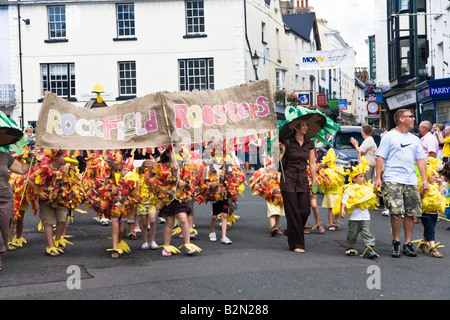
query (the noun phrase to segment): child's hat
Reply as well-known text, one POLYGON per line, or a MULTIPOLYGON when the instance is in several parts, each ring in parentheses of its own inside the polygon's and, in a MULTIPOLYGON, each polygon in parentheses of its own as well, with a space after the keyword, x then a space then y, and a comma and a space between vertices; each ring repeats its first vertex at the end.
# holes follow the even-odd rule
POLYGON ((321 163, 324 164, 329 163, 333 164, 336 163, 337 159, 337 156, 334 150, 335 149, 330 148, 327 153, 326 156, 323 157, 321 163))
POLYGON ((364 156, 361 156, 359 165, 353 166, 352 165, 352 170, 347 169, 346 172, 348 175, 350 179, 350 180, 360 174, 364 174, 369 168, 369 166, 370 162, 366 160, 364 156))
POLYGON ((439 171, 438 169, 442 166, 442 162, 438 159, 433 157, 429 157, 427 161, 427 178, 429 178, 433 172, 436 176, 439 176, 438 171, 439 171))

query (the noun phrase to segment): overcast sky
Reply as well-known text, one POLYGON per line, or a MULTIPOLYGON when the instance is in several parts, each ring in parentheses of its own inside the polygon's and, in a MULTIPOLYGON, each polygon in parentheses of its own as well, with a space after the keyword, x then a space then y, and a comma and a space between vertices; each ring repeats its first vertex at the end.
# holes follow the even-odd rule
POLYGON ((365 42, 369 35, 374 35, 376 26, 375 23, 377 10, 375 6, 375 0, 309 0, 309 6, 314 8, 317 18, 327 19, 329 28, 339 31, 345 42, 357 52, 356 59, 357 66, 369 66, 369 57, 368 46, 365 42))

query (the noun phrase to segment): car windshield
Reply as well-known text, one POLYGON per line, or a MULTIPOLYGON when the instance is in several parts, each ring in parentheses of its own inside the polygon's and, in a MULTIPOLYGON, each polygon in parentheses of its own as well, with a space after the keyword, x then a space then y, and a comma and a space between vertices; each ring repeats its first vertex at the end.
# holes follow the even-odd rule
MULTIPOLYGON (((350 138, 353 137, 358 140, 358 144, 361 145, 364 140, 360 132, 338 132, 336 136, 336 138, 335 145, 336 149, 354 149, 354 146, 350 143, 350 138)), ((380 139, 379 135, 375 135, 374 138, 376 144, 379 145, 380 139)))
POLYGON ((338 132, 338 133, 336 137, 336 148, 339 149, 354 149, 354 147, 351 143, 349 138, 353 137, 358 140, 360 146, 363 141, 363 137, 362 139, 361 133, 355 132, 350 132, 346 133, 342 132, 338 132))

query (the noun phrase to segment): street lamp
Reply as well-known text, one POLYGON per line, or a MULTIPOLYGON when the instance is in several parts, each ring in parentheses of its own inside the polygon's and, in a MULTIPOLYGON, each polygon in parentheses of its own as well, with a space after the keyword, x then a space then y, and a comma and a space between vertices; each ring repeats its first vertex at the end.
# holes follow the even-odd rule
POLYGON ((260 58, 257 53, 255 49, 255 52, 253 56, 252 57, 252 61, 253 67, 255 71, 255 79, 258 80, 259 80, 258 78, 257 69, 259 65, 260 58))

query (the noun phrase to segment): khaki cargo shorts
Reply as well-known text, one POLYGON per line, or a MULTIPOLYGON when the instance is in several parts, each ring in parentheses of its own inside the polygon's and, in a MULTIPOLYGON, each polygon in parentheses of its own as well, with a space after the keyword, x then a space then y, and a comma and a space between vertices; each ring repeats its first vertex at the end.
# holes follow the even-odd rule
POLYGON ((49 226, 54 225, 58 222, 65 222, 67 221, 67 217, 69 212, 67 208, 54 208, 46 203, 45 201, 40 201, 39 204, 39 216, 42 221, 42 225, 45 226, 49 226))
POLYGON ((398 183, 384 181, 382 185, 382 190, 383 198, 386 208, 389 209, 390 214, 401 214, 409 216, 422 216, 422 202, 419 190, 417 185, 406 185, 398 183))

